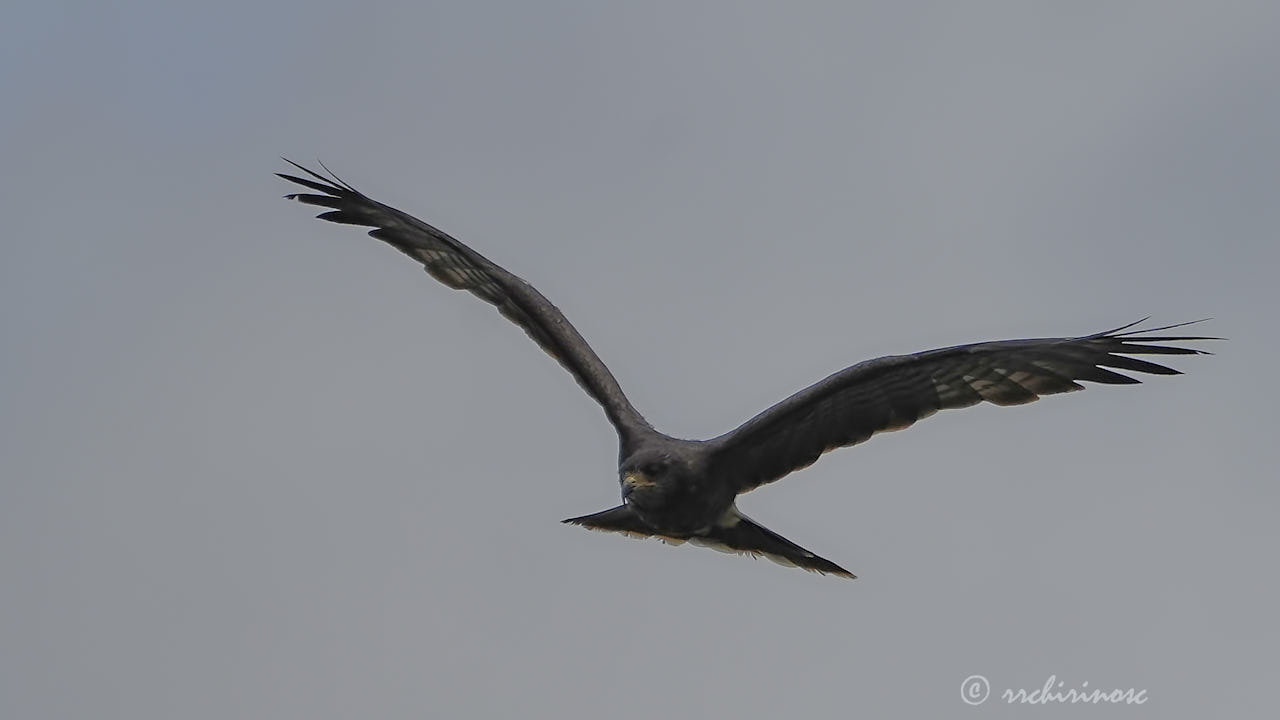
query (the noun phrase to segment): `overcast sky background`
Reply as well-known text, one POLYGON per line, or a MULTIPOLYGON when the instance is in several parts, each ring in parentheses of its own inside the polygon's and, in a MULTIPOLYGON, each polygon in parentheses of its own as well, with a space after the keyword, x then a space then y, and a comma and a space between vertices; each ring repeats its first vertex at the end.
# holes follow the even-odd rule
POLYGON ((0 28, 0 217, 0 717, 61 718, 786 717, 1244 717, 1274 714, 1277 655, 1276 310, 1280 220, 1280 3, 639 3, 17 2, 0 28), (704 550, 584 532, 557 521, 617 504, 615 436, 598 409, 560 368, 484 303, 442 287, 389 247, 282 200, 281 156, 325 163, 365 192, 435 223, 536 285, 580 328, 649 420, 675 436, 714 436, 822 376, 862 359, 972 341, 1095 332, 1149 315, 1159 324, 1211 316, 1217 356, 1172 359, 1188 375, 1052 398, 1028 407, 953 411, 847 451, 741 499, 743 512, 861 576, 852 583, 704 550), (1145 707, 1008 707, 996 697, 1004 688, 1039 688, 1051 674, 1071 687, 1147 689, 1145 707), (960 683, 973 673, 989 677, 993 697, 975 711, 961 703, 960 683))

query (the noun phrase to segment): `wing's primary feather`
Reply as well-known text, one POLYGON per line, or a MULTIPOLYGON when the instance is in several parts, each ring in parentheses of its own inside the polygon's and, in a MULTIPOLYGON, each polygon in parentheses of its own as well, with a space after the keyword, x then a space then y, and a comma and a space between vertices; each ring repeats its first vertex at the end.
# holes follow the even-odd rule
POLYGON ((1191 323, 1141 330, 1128 330, 1133 324, 1083 337, 1015 340, 971 344, 867 361, 842 370, 778 403, 732 431, 712 441, 715 474, 735 484, 740 493, 778 479, 808 465, 829 450, 861 443, 876 433, 901 429, 942 409, 969 407, 984 401, 999 405, 1014 405, 1032 402, 1041 396, 1084 389, 1079 381, 1113 384, 1133 384, 1141 381, 1113 370, 1155 374, 1181 374, 1177 370, 1129 355, 1142 354, 1187 355, 1207 352, 1159 343, 1217 339, 1207 337, 1150 335, 1191 323))
POLYGON ((384 241, 423 264, 429 274, 450 288, 466 290, 496 307, 500 313, 519 326, 545 351, 559 362, 602 407, 626 446, 638 433, 651 432, 650 426, 629 402, 614 377, 588 344, 555 306, 528 283, 490 261, 446 233, 410 215, 371 199, 334 176, 327 178, 286 159, 310 178, 278 173, 279 177, 317 192, 289 194, 287 198, 330 209, 316 217, 332 222, 372 227, 369 235, 384 241))

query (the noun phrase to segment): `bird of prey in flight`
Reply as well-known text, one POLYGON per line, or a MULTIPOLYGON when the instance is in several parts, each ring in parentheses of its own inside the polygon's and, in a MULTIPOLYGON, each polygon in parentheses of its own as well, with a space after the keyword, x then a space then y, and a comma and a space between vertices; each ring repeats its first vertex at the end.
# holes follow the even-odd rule
POLYGON ((334 176, 326 177, 285 159, 306 176, 278 175, 310 190, 285 197, 328 209, 319 219, 374 228, 368 232, 421 263, 430 275, 448 287, 467 291, 494 306, 558 362, 601 407, 618 434, 621 505, 596 513, 563 521, 590 529, 623 533, 635 537, 653 536, 675 544, 687 541, 725 551, 767 557, 782 564, 852 578, 847 570, 793 543, 740 513, 735 497, 808 466, 829 450, 861 443, 877 433, 902 429, 942 409, 969 407, 984 401, 999 405, 1020 405, 1047 395, 1083 389, 1079 381, 1128 385, 1140 381, 1115 370, 1162 375, 1179 374, 1177 370, 1132 356, 1206 354, 1202 351, 1164 343, 1214 338, 1151 334, 1190 323, 1141 330, 1130 329, 1139 323, 1080 337, 1029 339, 977 343, 870 360, 846 368, 770 407, 730 432, 708 440, 681 440, 656 431, 632 405, 609 370, 562 313, 532 286, 434 226, 370 198, 334 176))

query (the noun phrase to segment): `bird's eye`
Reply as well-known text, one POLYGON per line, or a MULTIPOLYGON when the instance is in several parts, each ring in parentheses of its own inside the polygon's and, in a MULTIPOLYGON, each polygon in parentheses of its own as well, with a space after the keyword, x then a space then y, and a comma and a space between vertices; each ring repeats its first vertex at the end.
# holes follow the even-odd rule
POLYGON ((645 465, 642 469, 643 473, 651 477, 663 474, 666 471, 667 467, 665 463, 652 463, 645 465))

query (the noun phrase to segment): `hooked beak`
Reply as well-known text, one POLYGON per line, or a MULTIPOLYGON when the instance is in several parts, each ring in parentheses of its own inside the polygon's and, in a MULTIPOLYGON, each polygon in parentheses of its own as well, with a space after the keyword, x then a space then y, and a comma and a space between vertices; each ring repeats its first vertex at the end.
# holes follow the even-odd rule
POLYGON ((623 476, 622 483, 622 495, 624 502, 630 502, 630 496, 635 492, 637 488, 646 487, 655 485, 654 481, 645 474, 637 472, 630 472, 623 476))
POLYGON ((633 490, 639 487, 646 487, 655 485, 655 482, 645 474, 637 472, 631 472, 623 476, 623 487, 627 490, 633 490))

